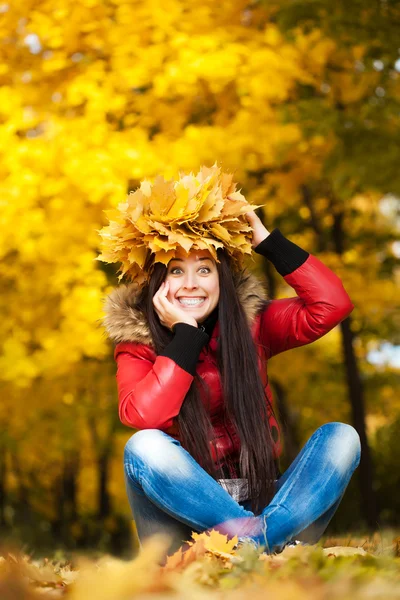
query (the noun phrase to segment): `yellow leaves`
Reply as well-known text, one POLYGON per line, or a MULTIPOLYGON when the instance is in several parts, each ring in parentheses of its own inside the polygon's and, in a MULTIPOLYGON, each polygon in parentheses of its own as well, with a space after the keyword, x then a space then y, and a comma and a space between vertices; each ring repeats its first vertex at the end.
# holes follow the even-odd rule
POLYGON ((269 25, 265 28, 264 35, 264 39, 266 44, 273 47, 278 47, 282 42, 282 35, 278 28, 275 25, 271 24, 267 24, 269 25))
MULTIPOLYGON (((154 220, 158 220, 167 222, 175 218, 173 209, 176 198, 173 181, 166 182, 162 176, 158 175, 155 179, 154 183, 152 186, 148 212, 154 220), (171 211, 171 215, 167 214, 171 211)), ((179 207, 176 208, 179 212, 179 207)))
POLYGON ((165 565, 161 566, 168 543, 167 537, 159 535, 147 539, 139 553, 133 560, 121 560, 107 555, 95 560, 77 556, 77 568, 46 559, 35 561, 27 557, 9 553, 0 559, 0 589, 3 595, 8 598, 12 580, 18 590, 23 589, 25 593, 19 597, 33 600, 47 594, 52 597, 58 597, 66 594, 74 600, 85 600, 92 597, 98 600, 124 600, 147 597, 175 599, 186 598, 220 600, 244 600, 250 596, 256 600, 268 598, 313 600, 348 598, 359 600, 371 596, 378 598, 397 598, 399 586, 398 571, 399 560, 395 554, 399 538, 392 540, 390 555, 375 556, 358 547, 331 546, 324 548, 313 546, 298 546, 286 549, 279 555, 257 555, 243 552, 242 561, 233 564, 222 556, 205 549, 203 541, 198 540, 184 553, 180 551, 167 558, 165 565), (29 582, 29 587, 21 584, 29 582))
POLYGON ((4 116, 15 119, 16 116, 18 116, 18 110, 23 101, 17 91, 8 86, 0 86, 0 114, 4 119, 4 116))
POLYGON ((193 539, 197 542, 202 541, 206 550, 219 555, 224 556, 231 555, 234 551, 234 546, 236 546, 238 542, 237 536, 235 536, 230 540, 228 540, 228 536, 222 534, 216 530, 211 530, 210 534, 204 533, 200 534, 194 533, 192 535, 193 539))
POLYGON ((216 238, 228 243, 231 241, 231 237, 226 229, 222 226, 217 223, 213 223, 210 228, 211 232, 215 235, 216 238))
POLYGON ((70 592, 70 600, 82 600, 86 598, 96 598, 96 600, 121 600, 125 598, 131 598, 138 594, 146 592, 160 592, 169 586, 159 577, 160 571, 160 562, 164 556, 170 540, 161 534, 147 539, 136 559, 129 561, 124 561, 108 556, 101 558, 96 565, 82 558, 79 565, 81 572, 70 592))
POLYGON ((175 251, 173 250, 166 251, 162 249, 158 251, 157 250, 157 254, 158 262, 160 262, 166 266, 167 266, 169 262, 175 255, 175 251))
MULTIPOLYGON (((182 183, 177 184, 174 191, 175 193, 175 200, 166 215, 172 220, 178 217, 182 216, 188 204, 190 191, 190 189, 185 187, 184 182, 180 182, 182 183)), ((190 196, 192 198, 194 194, 192 193, 190 196)))
POLYGON ((360 74, 353 71, 347 72, 333 72, 331 77, 332 87, 333 87, 336 101, 338 100, 344 104, 350 104, 358 102, 361 99, 368 93, 372 93, 379 80, 380 76, 378 72, 364 73, 360 74))
POLYGON ((323 553, 327 556, 331 557, 342 556, 353 556, 360 555, 365 556, 368 554, 363 548, 359 547, 353 548, 355 547, 345 547, 331 547, 323 549, 323 553))
POLYGON ((52 597, 59 597, 64 592, 65 588, 75 580, 78 574, 76 571, 72 570, 70 566, 63 567, 59 563, 55 564, 49 563, 47 559, 40 561, 34 561, 27 556, 9 552, 5 558, 0 557, 0 593, 2 597, 10 597, 9 594, 14 595, 14 590, 18 590, 18 595, 25 600, 34 600, 43 597, 47 594, 52 597), (34 593, 34 589, 40 591, 40 594, 34 593))
MULTIPOLYGON (((143 268, 145 262, 147 251, 147 249, 143 246, 141 247, 133 247, 128 254, 128 259, 129 263, 136 262, 139 266, 139 267, 143 268)), ((159 239, 154 241, 159 243, 160 245, 160 240, 159 239)))
POLYGON ((223 206, 226 215, 229 205, 229 199, 223 199, 224 194, 221 189, 221 195, 222 196, 218 197, 217 188, 210 190, 204 201, 203 205, 200 207, 199 214, 197 221, 200 223, 213 219, 217 218, 221 213, 223 206))
POLYGON ((42 69, 44 73, 52 74, 55 72, 61 71, 65 69, 69 66, 69 61, 66 55, 62 52, 54 51, 52 55, 48 59, 42 63, 42 69))
POLYGON ((1 376, 3 381, 9 381, 14 382, 21 387, 25 387, 38 375, 40 371, 34 359, 27 353, 28 345, 19 340, 14 338, 8 338, 3 343, 1 349, 0 362, 1 376))
POLYGON ((152 267, 157 261, 167 265, 179 245, 187 252, 192 248, 208 249, 217 261, 216 248, 225 247, 236 264, 241 264, 244 254, 251 253, 251 228, 244 214, 250 207, 244 196, 236 188, 231 174, 221 172, 221 168, 215 163, 212 167, 202 166, 197 175, 181 173, 178 181, 165 181, 161 175, 157 176, 152 184, 147 180, 143 181, 139 189, 129 195, 127 201, 118 204, 118 211, 106 211, 111 223, 98 232, 103 240, 102 252, 96 259, 106 262, 121 262, 119 280, 125 275, 139 283, 145 281, 151 272, 152 267), (147 259, 153 261, 145 273, 143 268, 147 259))
MULTIPOLYGON (((168 556, 164 567, 167 571, 175 570, 175 571, 184 569, 190 564, 202 558, 206 554, 205 540, 201 538, 194 543, 190 543, 188 548, 184 550, 180 547, 172 556, 168 556)), ((195 533, 191 536, 194 537, 195 533)))
POLYGON ((181 572, 185 569, 188 574, 188 568, 191 564, 193 568, 193 572, 199 572, 199 566, 206 560, 222 561, 223 566, 230 570, 233 563, 241 562, 244 559, 237 555, 234 546, 239 542, 236 536, 230 540, 224 535, 215 530, 211 530, 208 534, 204 532, 200 534, 192 532, 192 540, 186 543, 184 547, 179 548, 173 555, 168 556, 164 567, 164 571, 171 572, 181 572), (197 570, 194 563, 198 561, 197 570))

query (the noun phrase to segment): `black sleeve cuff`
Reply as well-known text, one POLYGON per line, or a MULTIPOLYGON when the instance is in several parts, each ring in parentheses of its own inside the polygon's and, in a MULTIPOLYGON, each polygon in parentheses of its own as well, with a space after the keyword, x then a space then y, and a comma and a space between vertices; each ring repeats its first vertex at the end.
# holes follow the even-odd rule
POLYGON ((159 355, 168 357, 175 361, 178 365, 193 376, 196 374, 196 367, 201 350, 210 339, 209 335, 201 329, 186 323, 177 323, 173 328, 175 336, 159 355))
POLYGON ((283 276, 288 275, 294 271, 299 267, 307 260, 309 253, 304 250, 284 236, 277 227, 263 241, 254 248, 255 252, 264 256, 270 260, 278 272, 283 276))

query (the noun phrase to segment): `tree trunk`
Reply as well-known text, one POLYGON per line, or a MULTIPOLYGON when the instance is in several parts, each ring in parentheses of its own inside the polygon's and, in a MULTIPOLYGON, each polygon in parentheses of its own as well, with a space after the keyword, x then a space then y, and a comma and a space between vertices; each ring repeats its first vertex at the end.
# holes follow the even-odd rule
POLYGON ((56 508, 57 517, 52 524, 53 534, 65 543, 69 543, 72 539, 70 534, 71 526, 78 519, 77 498, 77 480, 79 468, 79 453, 75 451, 65 453, 62 469, 56 485, 58 489, 55 494, 56 508))
POLYGON ((5 445, 1 445, 0 448, 0 528, 6 526, 5 509, 7 493, 6 484, 6 452, 5 445))
POLYGON ((98 516, 101 520, 109 516, 111 512, 111 500, 108 487, 109 473, 109 467, 111 454, 109 451, 104 453, 99 457, 98 464, 98 480, 99 484, 98 491, 98 516))
POLYGON ((79 470, 79 453, 74 451, 66 454, 64 461, 62 477, 62 500, 64 511, 64 517, 69 524, 76 520, 78 515, 77 502, 77 478, 79 470))
POLYGON ((351 329, 351 325, 350 316, 340 323, 342 338, 342 344, 345 360, 346 377, 352 412, 352 422, 360 437, 361 445, 361 456, 359 468, 359 482, 362 502, 361 503, 363 514, 369 528, 375 530, 378 524, 378 511, 375 491, 373 488, 373 465, 366 432, 364 397, 363 387, 354 350, 354 335, 351 329))
POLYGON ((89 417, 88 424, 89 430, 91 433, 93 445, 97 457, 98 481, 98 494, 97 513, 99 518, 106 518, 111 512, 111 499, 108 487, 109 475, 109 469, 115 435, 117 420, 114 413, 110 413, 109 418, 110 420, 108 430, 105 439, 101 439, 94 419, 89 417))
POLYGON ((10 452, 11 464, 12 471, 18 483, 16 503, 13 508, 16 510, 16 518, 25 524, 29 524, 31 519, 31 508, 29 500, 29 495, 30 485, 25 483, 24 477, 29 477, 29 484, 32 480, 32 474, 23 473, 19 459, 16 452, 10 452))

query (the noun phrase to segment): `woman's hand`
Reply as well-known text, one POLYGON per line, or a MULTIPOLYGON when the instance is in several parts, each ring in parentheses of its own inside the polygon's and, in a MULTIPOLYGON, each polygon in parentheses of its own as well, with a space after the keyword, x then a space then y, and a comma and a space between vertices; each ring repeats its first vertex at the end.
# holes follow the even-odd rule
POLYGON ((270 233, 265 227, 260 219, 253 210, 249 210, 251 211, 245 213, 245 214, 253 230, 252 243, 252 247, 253 249, 261 243, 270 233))
POLYGON ((169 289, 169 282, 163 282, 158 290, 153 297, 153 305, 162 325, 172 330, 173 325, 178 322, 182 323, 186 323, 193 326, 198 327, 197 321, 192 317, 186 314, 184 310, 179 308, 171 303, 167 298, 167 296, 169 289))

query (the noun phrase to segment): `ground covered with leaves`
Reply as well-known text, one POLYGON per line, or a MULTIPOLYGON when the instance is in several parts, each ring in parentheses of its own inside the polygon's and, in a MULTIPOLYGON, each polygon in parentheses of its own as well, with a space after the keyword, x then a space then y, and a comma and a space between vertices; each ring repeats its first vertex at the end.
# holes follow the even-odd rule
POLYGON ((341 539, 325 539, 315 546, 300 545, 286 548, 281 554, 267 555, 245 543, 235 550, 237 538, 230 540, 214 531, 209 535, 205 533, 193 536, 193 541, 180 549, 165 561, 164 557, 170 541, 161 535, 148 540, 133 560, 122 560, 107 555, 97 559, 78 556, 71 561, 57 561, 46 558, 38 560, 21 553, 2 551, 0 558, 0 600, 35 600, 39 598, 67 596, 73 600, 127 600, 138 597, 161 598, 206 598, 242 600, 249 594, 256 600, 262 598, 331 600, 338 598, 355 600, 359 598, 400 599, 400 539, 390 534, 380 533, 370 537, 341 539))

